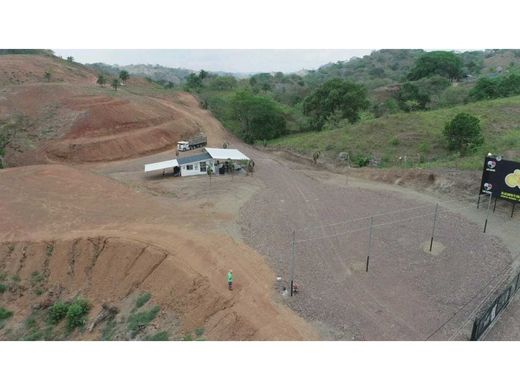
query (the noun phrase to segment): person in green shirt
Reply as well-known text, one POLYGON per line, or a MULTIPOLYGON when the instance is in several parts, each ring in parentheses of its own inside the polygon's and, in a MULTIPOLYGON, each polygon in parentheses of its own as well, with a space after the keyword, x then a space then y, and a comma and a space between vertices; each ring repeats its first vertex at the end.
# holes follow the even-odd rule
POLYGON ((229 290, 232 290, 233 278, 232 270, 230 270, 227 275, 228 285, 229 290))

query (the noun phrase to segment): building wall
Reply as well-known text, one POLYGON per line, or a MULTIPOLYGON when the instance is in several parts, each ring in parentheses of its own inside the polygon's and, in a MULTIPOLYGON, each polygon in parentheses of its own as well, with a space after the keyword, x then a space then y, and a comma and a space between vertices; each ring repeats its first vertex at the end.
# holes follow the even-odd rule
POLYGON ((201 163, 206 163, 206 167, 211 166, 214 172, 215 170, 213 160, 203 160, 205 161, 200 161, 187 164, 182 164, 181 167, 181 176, 207 175, 207 170, 201 171, 201 163), (190 164, 193 168, 191 170, 187 169, 190 164))

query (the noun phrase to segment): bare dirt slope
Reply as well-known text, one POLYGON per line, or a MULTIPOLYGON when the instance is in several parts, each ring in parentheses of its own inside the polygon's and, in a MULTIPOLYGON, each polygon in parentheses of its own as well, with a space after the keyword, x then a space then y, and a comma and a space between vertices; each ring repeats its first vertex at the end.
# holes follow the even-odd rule
MULTIPOLYGON (((207 338, 216 340, 311 339, 316 337, 311 328, 284 306, 273 302, 271 286, 275 276, 256 252, 226 235, 193 229, 181 222, 190 219, 195 226, 198 219, 205 218, 205 210, 179 208, 172 202, 158 202, 110 179, 97 176, 84 171, 59 165, 46 165, 0 170, 0 213, 3 217, 0 221, 0 271, 16 282, 0 298, 1 305, 14 312, 11 324, 23 324, 24 319, 48 301, 67 300, 80 294, 93 303, 89 322, 98 314, 103 303, 121 308, 138 292, 147 291, 151 293, 153 302, 162 309, 154 324, 160 330, 174 314, 178 319, 180 335, 203 327, 207 338), (225 275, 230 268, 236 275, 236 289, 231 292, 227 290, 225 275), (40 287, 44 292, 38 296, 30 279, 36 274, 45 275, 40 287)), ((101 330, 97 327, 93 333, 78 334, 79 338, 97 339, 101 330)), ((5 338, 17 331, 6 326, 0 333, 5 338)), ((212 215, 212 220, 227 219, 226 215, 212 215)))
POLYGON ((5 159, 8 166, 16 166, 57 161, 71 163, 118 160, 170 149, 178 141, 196 134, 208 127, 221 126, 212 117, 199 107, 198 101, 192 95, 181 93, 166 93, 162 90, 156 90, 144 80, 132 79, 116 92, 109 88, 96 85, 96 74, 88 68, 78 64, 73 64, 51 56, 14 56, 0 56, 0 94, 0 124, 8 123, 13 130, 12 141, 7 145, 5 159), (48 68, 53 76, 50 82, 43 81, 43 74, 48 68))

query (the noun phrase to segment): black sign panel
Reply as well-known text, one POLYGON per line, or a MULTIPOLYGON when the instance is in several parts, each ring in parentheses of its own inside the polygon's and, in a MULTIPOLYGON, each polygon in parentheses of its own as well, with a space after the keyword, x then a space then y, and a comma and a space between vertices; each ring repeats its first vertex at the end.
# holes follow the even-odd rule
POLYGON ((510 161, 496 158, 496 156, 486 156, 484 164, 480 192, 482 194, 491 194, 495 197, 513 202, 517 202, 520 203, 520 162, 510 161))

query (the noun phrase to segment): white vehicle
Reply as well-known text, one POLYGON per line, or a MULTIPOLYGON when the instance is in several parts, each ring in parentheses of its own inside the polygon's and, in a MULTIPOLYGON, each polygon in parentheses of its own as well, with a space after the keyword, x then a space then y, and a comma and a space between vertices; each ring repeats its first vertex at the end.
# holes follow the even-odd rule
POLYGON ((206 146, 207 142, 207 138, 204 134, 197 136, 187 141, 179 141, 177 144, 177 150, 180 151, 186 151, 201 147, 206 146))

